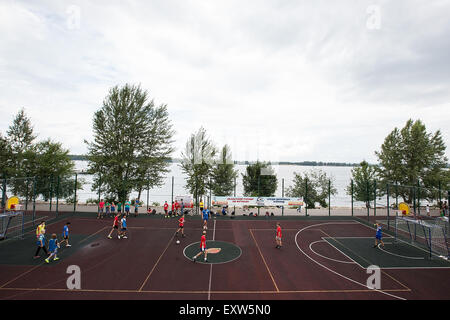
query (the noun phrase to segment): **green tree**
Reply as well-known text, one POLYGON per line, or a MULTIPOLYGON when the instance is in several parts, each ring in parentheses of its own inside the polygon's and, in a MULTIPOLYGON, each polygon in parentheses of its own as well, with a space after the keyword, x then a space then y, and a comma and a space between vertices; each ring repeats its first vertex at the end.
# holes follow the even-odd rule
POLYGON ((10 170, 12 154, 10 146, 7 139, 3 137, 0 132, 0 189, 2 196, 0 200, 0 208, 2 208, 2 210, 5 204, 6 198, 6 193, 5 195, 6 190, 3 190, 4 186, 2 179, 6 178, 9 174, 9 170, 10 170))
MULTIPOLYGON (((395 128, 385 139, 380 151, 375 153, 379 161, 379 175, 384 183, 397 183, 401 185, 415 186, 419 183, 423 186, 429 188, 437 188, 447 166, 448 159, 445 155, 446 147, 441 134, 439 130, 434 133, 428 133, 425 126, 420 120, 414 121, 410 119, 401 130, 395 128)), ((400 188, 399 196, 401 196, 405 202, 412 203, 412 196, 408 188, 400 188)))
POLYGON ((308 208, 314 209, 316 203, 319 203, 321 207, 328 207, 328 203, 327 203, 329 195, 336 195, 337 190, 333 179, 327 176, 326 172, 322 170, 311 170, 304 173, 294 173, 294 182, 293 186, 287 188, 286 193, 289 197, 303 197, 308 208))
POLYGON ((219 155, 218 161, 215 165, 212 170, 212 191, 214 195, 219 196, 229 196, 233 194, 234 188, 235 179, 239 173, 234 169, 234 165, 230 148, 228 145, 224 145, 219 155))
POLYGON ((0 133, 0 177, 8 176, 9 174, 8 170, 9 171, 11 167, 11 163, 12 153, 10 145, 7 139, 2 136, 1 131, 0 133))
POLYGON ((245 174, 242 174, 244 190, 244 196, 261 197, 269 197, 274 196, 277 189, 278 184, 277 177, 270 163, 271 162, 262 162, 258 161, 255 163, 247 166, 245 174))
MULTIPOLYGON (((366 207, 370 207, 370 203, 374 198, 375 188, 375 184, 374 182, 377 177, 377 170, 375 166, 371 166, 368 162, 362 161, 359 166, 352 169, 351 171, 353 183, 353 190, 351 184, 347 186, 347 194, 350 195, 353 193, 355 200, 365 202, 366 207)), ((379 193, 376 194, 379 195, 379 193)))
POLYGON ((98 190, 99 186, 110 197, 125 200, 133 190, 140 192, 146 184, 151 188, 161 184, 169 164, 170 155, 173 151, 172 142, 173 131, 169 119, 166 105, 155 106, 154 100, 149 100, 149 94, 138 86, 126 84, 122 87, 116 86, 111 89, 103 102, 103 106, 94 114, 93 123, 94 138, 92 142, 85 141, 88 147, 89 170, 94 176, 93 190, 98 190))
MULTIPOLYGON (((51 194, 53 198, 58 192, 58 197, 65 198, 72 196, 74 192, 73 180, 72 176, 74 172, 74 162, 70 160, 69 154, 69 150, 63 148, 61 143, 54 142, 49 139, 37 143, 36 148, 36 154, 34 163, 33 174, 36 178, 36 194, 41 196, 47 201, 50 197, 51 194), (57 191, 58 183, 59 178, 59 187, 57 191)), ((79 179, 77 183, 79 189, 81 188, 83 183, 82 179, 79 179)))
POLYGON ((21 178, 29 177, 33 177, 36 159, 35 141, 36 137, 33 131, 33 127, 30 118, 25 114, 25 110, 21 109, 16 115, 8 129, 7 134, 8 143, 11 151, 10 156, 10 160, 8 163, 8 169, 5 171, 9 179, 8 187, 14 195, 25 196, 29 194, 29 181, 21 178))
MULTIPOLYGON (((27 117, 23 108, 17 114, 7 132, 7 139, 11 152, 11 158, 8 164, 9 167, 7 171, 8 176, 13 177, 27 177, 32 176, 32 170, 34 163, 36 151, 35 148, 35 141, 36 137, 34 134, 30 118, 27 117)), ((19 194, 23 193, 24 186, 21 180, 15 180, 12 187, 13 187, 14 193, 19 194)))
POLYGON ((169 171, 169 167, 171 158, 170 156, 174 150, 172 146, 174 133, 167 108, 167 105, 162 105, 159 107, 151 109, 149 118, 153 120, 149 122, 148 127, 149 130, 146 142, 142 146, 141 153, 146 156, 141 156, 136 170, 135 187, 138 192, 138 199, 140 199, 142 191, 148 187, 149 188, 163 185, 163 180, 169 171))
MULTIPOLYGON (((6 139, 0 137, 0 149, 6 150, 8 158, 6 162, 2 162, 2 171, 5 172, 9 179, 8 186, 13 194, 18 196, 32 198, 32 177, 36 178, 36 196, 42 195, 47 200, 50 194, 50 188, 54 189, 56 194, 56 183, 52 185, 51 180, 57 181, 60 176, 60 185, 63 186, 65 182, 73 173, 74 165, 68 154, 68 150, 63 149, 62 145, 49 139, 41 142, 35 142, 36 137, 33 132, 33 127, 30 119, 26 115, 23 108, 17 114, 9 128, 6 139)), ((73 192, 73 186, 66 192, 69 197, 73 192)), ((3 153, 0 157, 4 157, 3 153)))
POLYGON ((27 117, 23 108, 18 113, 14 119, 7 132, 8 139, 13 150, 15 154, 19 154, 22 151, 24 151, 33 147, 33 144, 36 137, 34 134, 33 129, 30 118, 27 117))
POLYGON ((191 134, 186 143, 185 149, 182 153, 182 157, 180 165, 181 169, 186 175, 186 187, 194 196, 195 201, 197 204, 199 198, 206 194, 208 189, 210 188, 209 181, 211 177, 215 158, 217 151, 211 139, 208 137, 205 129, 202 127, 195 133, 191 134))

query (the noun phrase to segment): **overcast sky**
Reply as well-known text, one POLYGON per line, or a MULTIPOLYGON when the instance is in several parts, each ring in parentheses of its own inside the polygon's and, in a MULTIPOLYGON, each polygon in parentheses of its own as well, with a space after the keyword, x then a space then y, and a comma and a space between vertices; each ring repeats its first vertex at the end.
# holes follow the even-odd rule
POLYGON ((217 146, 229 143, 235 160, 307 161, 376 162, 375 151, 379 150, 384 138, 396 127, 402 128, 408 119, 422 119, 430 133, 441 129, 450 158, 450 1, 415 0, 371 1, 230 0, 92 1, 19 1, 0 0, 0 131, 4 135, 15 114, 23 107, 31 119, 39 139, 53 138, 74 154, 84 154, 87 149, 83 141, 92 139, 92 119, 111 87, 127 83, 140 84, 158 104, 166 103, 176 132, 174 157, 179 157, 189 135, 203 126, 217 146))

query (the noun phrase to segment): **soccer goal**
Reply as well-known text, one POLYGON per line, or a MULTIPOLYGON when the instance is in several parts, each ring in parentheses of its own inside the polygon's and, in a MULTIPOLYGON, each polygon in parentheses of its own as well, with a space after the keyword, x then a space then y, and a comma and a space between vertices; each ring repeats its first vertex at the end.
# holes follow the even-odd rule
POLYGON ((397 216, 395 223, 395 241, 408 241, 413 245, 421 247, 426 247, 429 252, 430 258, 435 255, 448 259, 450 255, 447 231, 437 220, 425 220, 402 216, 397 216))
POLYGON ((8 213, 0 214, 0 240, 9 239, 19 239, 23 238, 24 232, 24 217, 23 212, 12 212, 8 213))

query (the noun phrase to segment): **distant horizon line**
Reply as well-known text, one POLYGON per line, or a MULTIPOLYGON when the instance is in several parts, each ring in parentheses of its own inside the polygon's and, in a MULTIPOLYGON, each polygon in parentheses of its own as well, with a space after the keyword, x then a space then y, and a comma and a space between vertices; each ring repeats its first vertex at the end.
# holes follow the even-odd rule
MULTIPOLYGON (((337 162, 315 161, 265 161, 261 160, 261 162, 266 162, 272 165, 293 165, 316 166, 342 166, 353 167, 361 165, 358 163, 337 162)), ((253 161, 245 160, 233 160, 234 164, 244 165, 253 164, 259 161, 257 160, 251 160, 253 161)), ((88 160, 86 155, 69 155, 70 159, 73 160, 87 161, 88 160)), ((174 163, 181 163, 182 159, 178 158, 172 158, 167 162, 174 163)))
MULTIPOLYGON (((233 164, 242 165, 248 165, 257 163, 258 161, 262 162, 266 162, 272 165, 290 165, 311 166, 315 166, 348 167, 359 167, 361 162, 360 163, 342 162, 337 162, 315 161, 278 161, 274 162, 270 161, 256 160, 251 161, 245 160, 233 160, 233 164)), ((86 161, 88 160, 86 155, 68 155, 71 160, 76 161, 76 160, 81 161, 86 161)), ((173 163, 181 163, 182 159, 178 158, 171 158, 166 162, 173 163)), ((445 166, 450 169, 450 162, 445 166)), ((376 166, 379 164, 372 164, 368 164, 372 166, 376 166)))

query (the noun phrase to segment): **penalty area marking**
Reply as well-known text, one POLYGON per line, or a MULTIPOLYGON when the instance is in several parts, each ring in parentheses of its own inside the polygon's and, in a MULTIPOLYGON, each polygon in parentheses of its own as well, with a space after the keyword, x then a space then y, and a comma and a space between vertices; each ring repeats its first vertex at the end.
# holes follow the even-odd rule
MULTIPOLYGON (((336 262, 347 264, 356 264, 356 262, 351 259, 353 261, 344 261, 336 259, 331 258, 320 254, 313 250, 312 247, 315 244, 320 242, 324 243, 328 243, 329 245, 335 249, 337 248, 333 246, 327 241, 325 240, 319 240, 311 243, 310 243, 309 247, 312 252, 318 256, 336 262)), ((347 255, 346 257, 350 259, 347 255)), ((340 250, 337 251, 341 252, 340 250)))
MULTIPOLYGON (((390 252, 386 250, 381 247, 381 243, 379 244, 378 245, 378 249, 379 249, 384 252, 388 254, 402 258, 416 260, 425 260, 425 258, 423 257, 413 257, 401 255, 390 252)), ((384 243, 387 244, 392 244, 390 243, 384 243)))
MULTIPOLYGON (((356 224, 351 222, 347 223, 343 223, 330 222, 326 223, 322 223, 310 225, 298 231, 295 236, 295 243, 299 251, 308 258, 315 263, 326 270, 332 273, 353 283, 361 286, 367 289, 367 285, 359 282, 343 275, 332 269, 331 269, 323 264, 314 259, 304 251, 301 249, 297 239, 298 239, 299 234, 308 229, 314 227, 326 225, 330 225, 351 224, 356 224)), ((406 300, 405 298, 391 294, 385 291, 377 289, 372 289, 371 288, 372 292, 376 292, 389 296, 393 298, 402 300, 406 300)), ((404 287, 408 289, 410 288, 404 287)))

